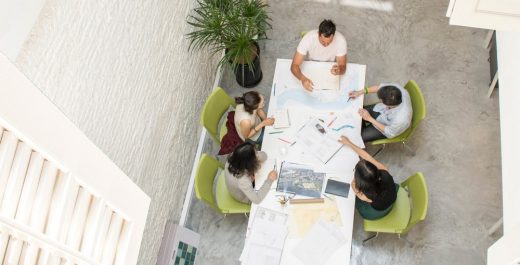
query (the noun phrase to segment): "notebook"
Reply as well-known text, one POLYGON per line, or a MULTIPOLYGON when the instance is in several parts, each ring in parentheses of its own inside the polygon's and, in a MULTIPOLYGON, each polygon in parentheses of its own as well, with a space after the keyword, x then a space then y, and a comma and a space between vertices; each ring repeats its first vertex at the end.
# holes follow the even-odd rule
POLYGON ((330 72, 331 66, 332 68, 333 63, 322 63, 320 64, 303 64, 301 68, 302 73, 307 77, 313 82, 314 86, 313 85, 314 90, 340 90, 340 75, 334 75, 330 72))
POLYGON ((350 188, 350 184, 345 182, 335 181, 337 180, 328 179, 327 182, 326 187, 324 192, 326 193, 335 195, 343 197, 348 197, 349 190, 350 188))
POLYGON ((277 111, 274 116, 275 117, 275 121, 273 125, 274 128, 277 129, 287 128, 291 126, 290 125, 289 113, 288 109, 283 109, 277 111))

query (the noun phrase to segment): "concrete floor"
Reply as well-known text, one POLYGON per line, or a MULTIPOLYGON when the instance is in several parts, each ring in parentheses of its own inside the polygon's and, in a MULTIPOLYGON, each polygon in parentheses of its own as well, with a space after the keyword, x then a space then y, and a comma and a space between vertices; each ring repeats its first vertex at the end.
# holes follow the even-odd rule
MULTIPOLYGON (((291 58, 299 41, 301 31, 315 28, 323 18, 331 18, 348 41, 348 61, 367 65, 366 84, 376 84, 382 81, 395 81, 403 84, 410 79, 415 79, 422 89, 427 103, 427 117, 408 144, 416 155, 409 153, 398 144, 388 146, 377 158, 388 166, 396 181, 401 181, 418 170, 423 172, 428 184, 430 201, 427 219, 411 230, 407 237, 416 244, 410 247, 393 235, 382 235, 365 246, 360 244, 368 235, 363 231, 361 218, 356 214, 354 227, 351 264, 357 265, 368 264, 485 264, 487 248, 501 236, 501 230, 488 237, 487 231, 501 216, 501 175, 498 100, 496 93, 491 99, 486 97, 489 75, 488 54, 484 47, 485 31, 448 25, 448 20, 445 16, 448 1, 392 0, 393 8, 391 12, 363 9, 342 5, 342 0, 316 1, 285 0, 281 1, 270 1, 273 30, 268 34, 272 39, 261 43, 264 79, 255 89, 269 96, 276 58, 291 58)), ((202 234, 202 240, 196 264, 239 264, 238 259, 242 249, 247 221, 242 215, 228 217, 217 225, 213 222, 220 217, 213 210, 194 198, 190 209, 187 226, 202 234)), ((233 96, 241 94, 244 90, 237 85, 232 74, 225 72, 220 84, 233 96)), ((209 153, 216 153, 214 144, 208 139, 203 150, 209 153)))

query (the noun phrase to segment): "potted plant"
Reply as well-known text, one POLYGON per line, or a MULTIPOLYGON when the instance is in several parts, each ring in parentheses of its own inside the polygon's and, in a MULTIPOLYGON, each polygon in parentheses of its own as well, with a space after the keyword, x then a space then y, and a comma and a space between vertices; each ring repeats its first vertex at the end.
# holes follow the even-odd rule
POLYGON ((224 55, 219 62, 219 66, 229 64, 234 72, 238 83, 244 87, 252 87, 258 84, 262 78, 262 73, 260 65, 260 50, 257 41, 267 39, 266 31, 271 29, 270 20, 266 12, 267 5, 261 0, 197 0, 198 6, 192 10, 192 14, 188 15, 187 23, 195 28, 187 36, 190 41, 190 45, 189 49, 204 49, 209 48, 213 54, 225 51, 224 55))

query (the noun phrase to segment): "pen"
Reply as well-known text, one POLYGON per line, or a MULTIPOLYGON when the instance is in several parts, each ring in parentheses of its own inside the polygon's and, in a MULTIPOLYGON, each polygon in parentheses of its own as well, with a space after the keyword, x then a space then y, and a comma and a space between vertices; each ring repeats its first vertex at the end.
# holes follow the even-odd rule
POLYGON ((330 200, 332 200, 332 198, 324 193, 322 195, 330 200))
POLYGON ((273 169, 274 170, 276 170, 277 166, 277 162, 275 158, 275 163, 273 169))
POLYGON ((349 97, 347 101, 348 102, 353 98, 351 97, 349 97))
POLYGON ((268 133, 270 134, 274 134, 283 133, 283 131, 275 131, 273 132, 268 133))
POLYGON ((293 144, 292 143, 288 141, 281 138, 277 138, 280 140, 289 144, 293 144))
POLYGON ((273 96, 276 96, 276 82, 274 85, 273 92, 273 96))
POLYGON ((329 127, 330 127, 337 118, 337 116, 326 126, 329 127))

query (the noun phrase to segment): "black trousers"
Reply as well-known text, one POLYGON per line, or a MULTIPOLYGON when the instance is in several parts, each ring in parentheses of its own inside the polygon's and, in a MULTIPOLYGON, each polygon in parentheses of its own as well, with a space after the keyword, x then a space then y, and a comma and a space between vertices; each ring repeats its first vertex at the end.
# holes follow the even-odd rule
MULTIPOLYGON (((364 142, 371 142, 375 140, 382 139, 386 139, 387 137, 383 134, 369 122, 362 120, 362 126, 361 135, 364 142)), ((365 107, 365 108, 374 119, 375 119, 381 114, 378 112, 373 111, 374 105, 370 105, 365 107)))

